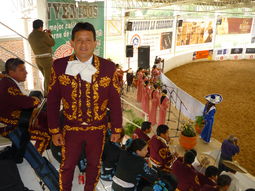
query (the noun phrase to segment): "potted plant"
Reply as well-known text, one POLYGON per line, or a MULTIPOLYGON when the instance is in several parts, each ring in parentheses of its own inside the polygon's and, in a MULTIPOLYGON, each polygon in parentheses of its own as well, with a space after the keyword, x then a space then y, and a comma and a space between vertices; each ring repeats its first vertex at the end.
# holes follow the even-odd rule
POLYGON ((190 122, 186 123, 181 127, 182 130, 179 138, 179 142, 182 147, 187 150, 189 150, 195 147, 195 146, 197 142, 197 138, 195 130, 190 122))
POLYGON ((204 117, 202 116, 196 116, 195 119, 195 128, 197 133, 200 134, 201 133, 204 126, 204 117))
POLYGON ((129 135, 127 136, 132 137, 134 130, 138 127, 133 124, 139 125, 137 126, 141 126, 143 121, 144 121, 144 120, 140 118, 136 118, 131 121, 133 122, 134 124, 130 123, 128 121, 124 127, 125 135, 129 135))

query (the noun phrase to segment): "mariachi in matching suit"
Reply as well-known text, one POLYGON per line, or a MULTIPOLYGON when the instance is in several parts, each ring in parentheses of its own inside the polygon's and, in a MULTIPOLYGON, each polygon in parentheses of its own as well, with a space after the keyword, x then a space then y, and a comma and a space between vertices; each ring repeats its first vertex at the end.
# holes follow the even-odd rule
MULTIPOLYGON (((32 97, 27 96, 22 93, 19 87, 12 78, 6 76, 0 80, 0 124, 1 122, 0 130, 0 134, 5 137, 7 137, 9 133, 19 126, 18 124, 22 110, 36 107, 39 103, 39 101, 32 97)), ((46 149, 49 144, 51 138, 47 131, 47 126, 43 126, 42 121, 46 121, 44 117, 43 119, 43 115, 39 115, 39 121, 39 125, 35 127, 29 127, 29 131, 31 139, 36 141, 36 145, 37 150, 41 153, 46 149)))
POLYGON ((156 167, 162 170, 167 172, 171 172, 171 167, 170 169, 173 160, 173 156, 170 151, 169 147, 167 146, 167 142, 162 137, 155 135, 154 135, 149 142, 149 148, 150 158, 149 158, 152 164, 156 167))
POLYGON ((200 185, 198 175, 196 171, 192 165, 184 162, 183 157, 178 157, 176 161, 173 163, 172 168, 172 172, 176 177, 178 181, 178 189, 181 191, 191 191, 189 190, 195 191, 199 191, 200 187, 200 185))
POLYGON ((137 138, 144 140, 146 142, 147 142, 151 139, 150 138, 146 133, 141 130, 141 128, 136 128, 132 136, 133 139, 139 139, 137 138))
POLYGON ((122 115, 120 99, 120 88, 118 85, 117 77, 114 63, 94 55, 93 56, 92 64, 97 71, 92 75, 91 82, 86 81, 82 79, 80 74, 76 75, 70 75, 66 74, 66 69, 71 62, 76 60, 75 54, 70 56, 55 60, 52 68, 51 81, 49 87, 48 102, 48 106, 47 110, 48 114, 48 122, 51 135, 62 133, 64 140, 64 144, 62 147, 62 160, 60 168, 60 191, 71 191, 74 172, 75 167, 80 157, 82 150, 82 145, 85 145, 85 150, 87 161, 85 191, 93 191, 98 181, 99 175, 100 164, 107 126, 107 106, 110 110, 111 130, 113 134, 120 133, 122 130, 122 115), (63 104, 64 124, 63 130, 60 127, 59 117, 60 102, 63 104))

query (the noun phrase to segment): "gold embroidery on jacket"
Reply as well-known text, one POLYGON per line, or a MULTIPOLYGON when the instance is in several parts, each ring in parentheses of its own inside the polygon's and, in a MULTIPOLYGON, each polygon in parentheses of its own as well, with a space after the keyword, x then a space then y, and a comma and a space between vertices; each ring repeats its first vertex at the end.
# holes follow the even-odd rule
POLYGON ((16 110, 12 112, 11 115, 13 118, 19 119, 20 117, 21 111, 20 110, 16 110))
POLYGON ((93 76, 93 85, 92 87, 93 91, 94 107, 94 120, 102 120, 104 116, 105 117, 106 113, 106 109, 101 116, 100 114, 99 116, 99 102, 98 104, 99 98, 99 86, 98 81, 97 79, 99 75, 100 63, 99 58, 96 56, 94 56, 94 63, 97 70, 97 71, 93 76))
POLYGON ((162 148, 159 150, 159 154, 162 159, 165 159, 166 158, 168 153, 168 149, 166 148, 162 148))
POLYGON ((152 158, 151 156, 150 159, 153 163, 154 163, 160 167, 161 165, 162 167, 162 163, 158 161, 157 160, 152 158))
POLYGON ((42 154, 43 151, 45 151, 49 144, 51 139, 51 135, 50 137, 49 134, 45 132, 43 132, 39 130, 30 130, 29 128, 29 131, 31 135, 31 140, 37 140, 35 141, 39 140, 40 142, 39 147, 37 149, 40 154, 42 154))
POLYGON ((99 130, 107 128, 106 127, 105 125, 95 126, 81 127, 77 126, 79 127, 74 127, 67 125, 65 125, 64 128, 66 131, 88 131, 93 130, 91 131, 95 130, 99 130))
POLYGON ((18 120, 14 120, 2 117, 0 117, 0 121, 6 124, 18 125, 16 124, 18 124, 18 120))
POLYGON ((107 99, 105 100, 104 100, 100 108, 102 110, 100 111, 105 111, 106 108, 108 104, 108 99, 107 99))
POLYGON ((58 79, 61 85, 66 86, 70 84, 71 82, 70 78, 66 75, 63 74, 59 76, 58 79))
POLYGON ((71 96, 72 100, 72 106, 71 104, 72 114, 68 114, 64 109, 63 113, 67 118, 69 120, 73 120, 77 119, 77 95, 78 97, 77 92, 78 85, 76 81, 77 77, 74 77, 75 79, 72 79, 72 84, 71 82, 72 90, 71 96))
POLYGON ((40 104, 40 100, 39 99, 33 98, 35 100, 33 102, 33 106, 36 106, 40 104))
POLYGON ((92 114, 91 107, 91 103, 90 88, 91 87, 90 83, 86 82, 86 93, 85 91, 86 97, 86 106, 88 119, 87 122, 91 122, 92 114))
POLYGON ((58 134, 60 131, 58 128, 50 129, 49 127, 49 132, 52 134, 58 134))
POLYGON ((80 78, 78 83, 79 85, 78 91, 79 90, 78 105, 78 120, 81 121, 82 121, 82 108, 81 110, 82 104, 81 95, 82 93, 81 88, 82 90, 81 84, 81 80, 80 78))
POLYGON ((62 102, 64 110, 66 110, 70 108, 70 106, 68 102, 63 98, 62 97, 62 102))
POLYGON ((51 69, 51 78, 48 88, 48 92, 52 90, 52 88, 56 82, 56 77, 57 79, 56 74, 56 73, 53 67, 51 69))
POLYGON ((9 94, 14 96, 19 95, 24 95, 22 93, 18 88, 14 87, 10 87, 9 86, 8 91, 9 94))
POLYGON ((114 73, 112 83, 113 81, 113 85, 118 93, 119 95, 120 93, 120 86, 118 82, 118 78, 116 70, 114 73))
POLYGON ((103 77, 100 79, 99 85, 103 87, 108 87, 111 81, 111 79, 107 76, 103 77))
POLYGON ((116 128, 113 130, 117 133, 121 133, 123 129, 121 128, 116 128))

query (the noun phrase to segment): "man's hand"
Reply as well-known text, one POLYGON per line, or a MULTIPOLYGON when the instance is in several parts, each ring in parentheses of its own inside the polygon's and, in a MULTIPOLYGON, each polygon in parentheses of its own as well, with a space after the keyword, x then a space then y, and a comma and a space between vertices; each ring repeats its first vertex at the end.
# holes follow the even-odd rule
POLYGON ((111 137, 111 142, 117 142, 120 138, 120 134, 112 134, 111 137))
POLYGON ((54 145, 57 146, 63 146, 64 145, 64 141, 63 136, 62 134, 54 134, 56 135, 52 135, 52 140, 54 145))

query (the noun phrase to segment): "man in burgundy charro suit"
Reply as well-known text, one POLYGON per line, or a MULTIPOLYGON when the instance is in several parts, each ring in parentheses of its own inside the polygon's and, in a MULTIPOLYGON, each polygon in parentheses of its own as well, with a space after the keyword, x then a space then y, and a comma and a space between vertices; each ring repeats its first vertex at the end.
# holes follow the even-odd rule
MULTIPOLYGON (((25 81, 27 73, 24 62, 17 58, 9 58, 5 64, 5 75, 0 81, 0 134, 5 137, 8 137, 8 134, 16 128, 18 127, 18 123, 20 119, 20 115, 23 109, 29 109, 38 106, 40 102, 38 98, 34 97, 30 97, 26 95, 24 90, 20 83, 25 81)), ((31 140, 35 140, 36 142, 35 146, 40 154, 46 149, 50 142, 51 137, 47 132, 47 127, 43 126, 42 121, 46 121, 43 119, 43 115, 40 115, 39 118, 44 120, 40 120, 37 126, 30 127, 29 132, 31 140)))
POLYGON ((98 181, 101 157, 104 144, 104 140, 107 128, 107 106, 110 110, 111 130, 111 140, 114 142, 120 138, 120 133, 122 130, 122 114, 120 100, 120 88, 118 85, 115 73, 115 67, 114 63, 99 57, 93 54, 96 44, 96 36, 94 27, 89 23, 77 23, 72 31, 72 35, 71 44, 74 49, 74 54, 54 61, 52 69, 51 80, 49 87, 48 100, 48 122, 53 141, 56 146, 62 146, 62 160, 60 168, 60 191, 71 191, 74 172, 75 167, 81 155, 83 145, 85 145, 85 152, 88 163, 86 169, 86 181, 84 190, 89 191, 93 191, 98 181), (63 106, 64 122, 64 126, 61 130, 58 116, 61 102, 63 106))
POLYGON ((174 155, 172 155, 168 146, 168 142, 170 141, 169 132, 169 127, 166 125, 159 125, 157 128, 157 135, 154 135, 150 140, 148 144, 149 145, 150 159, 149 157, 151 164, 160 170, 167 172, 171 172, 171 167, 170 167, 174 159, 174 155))

